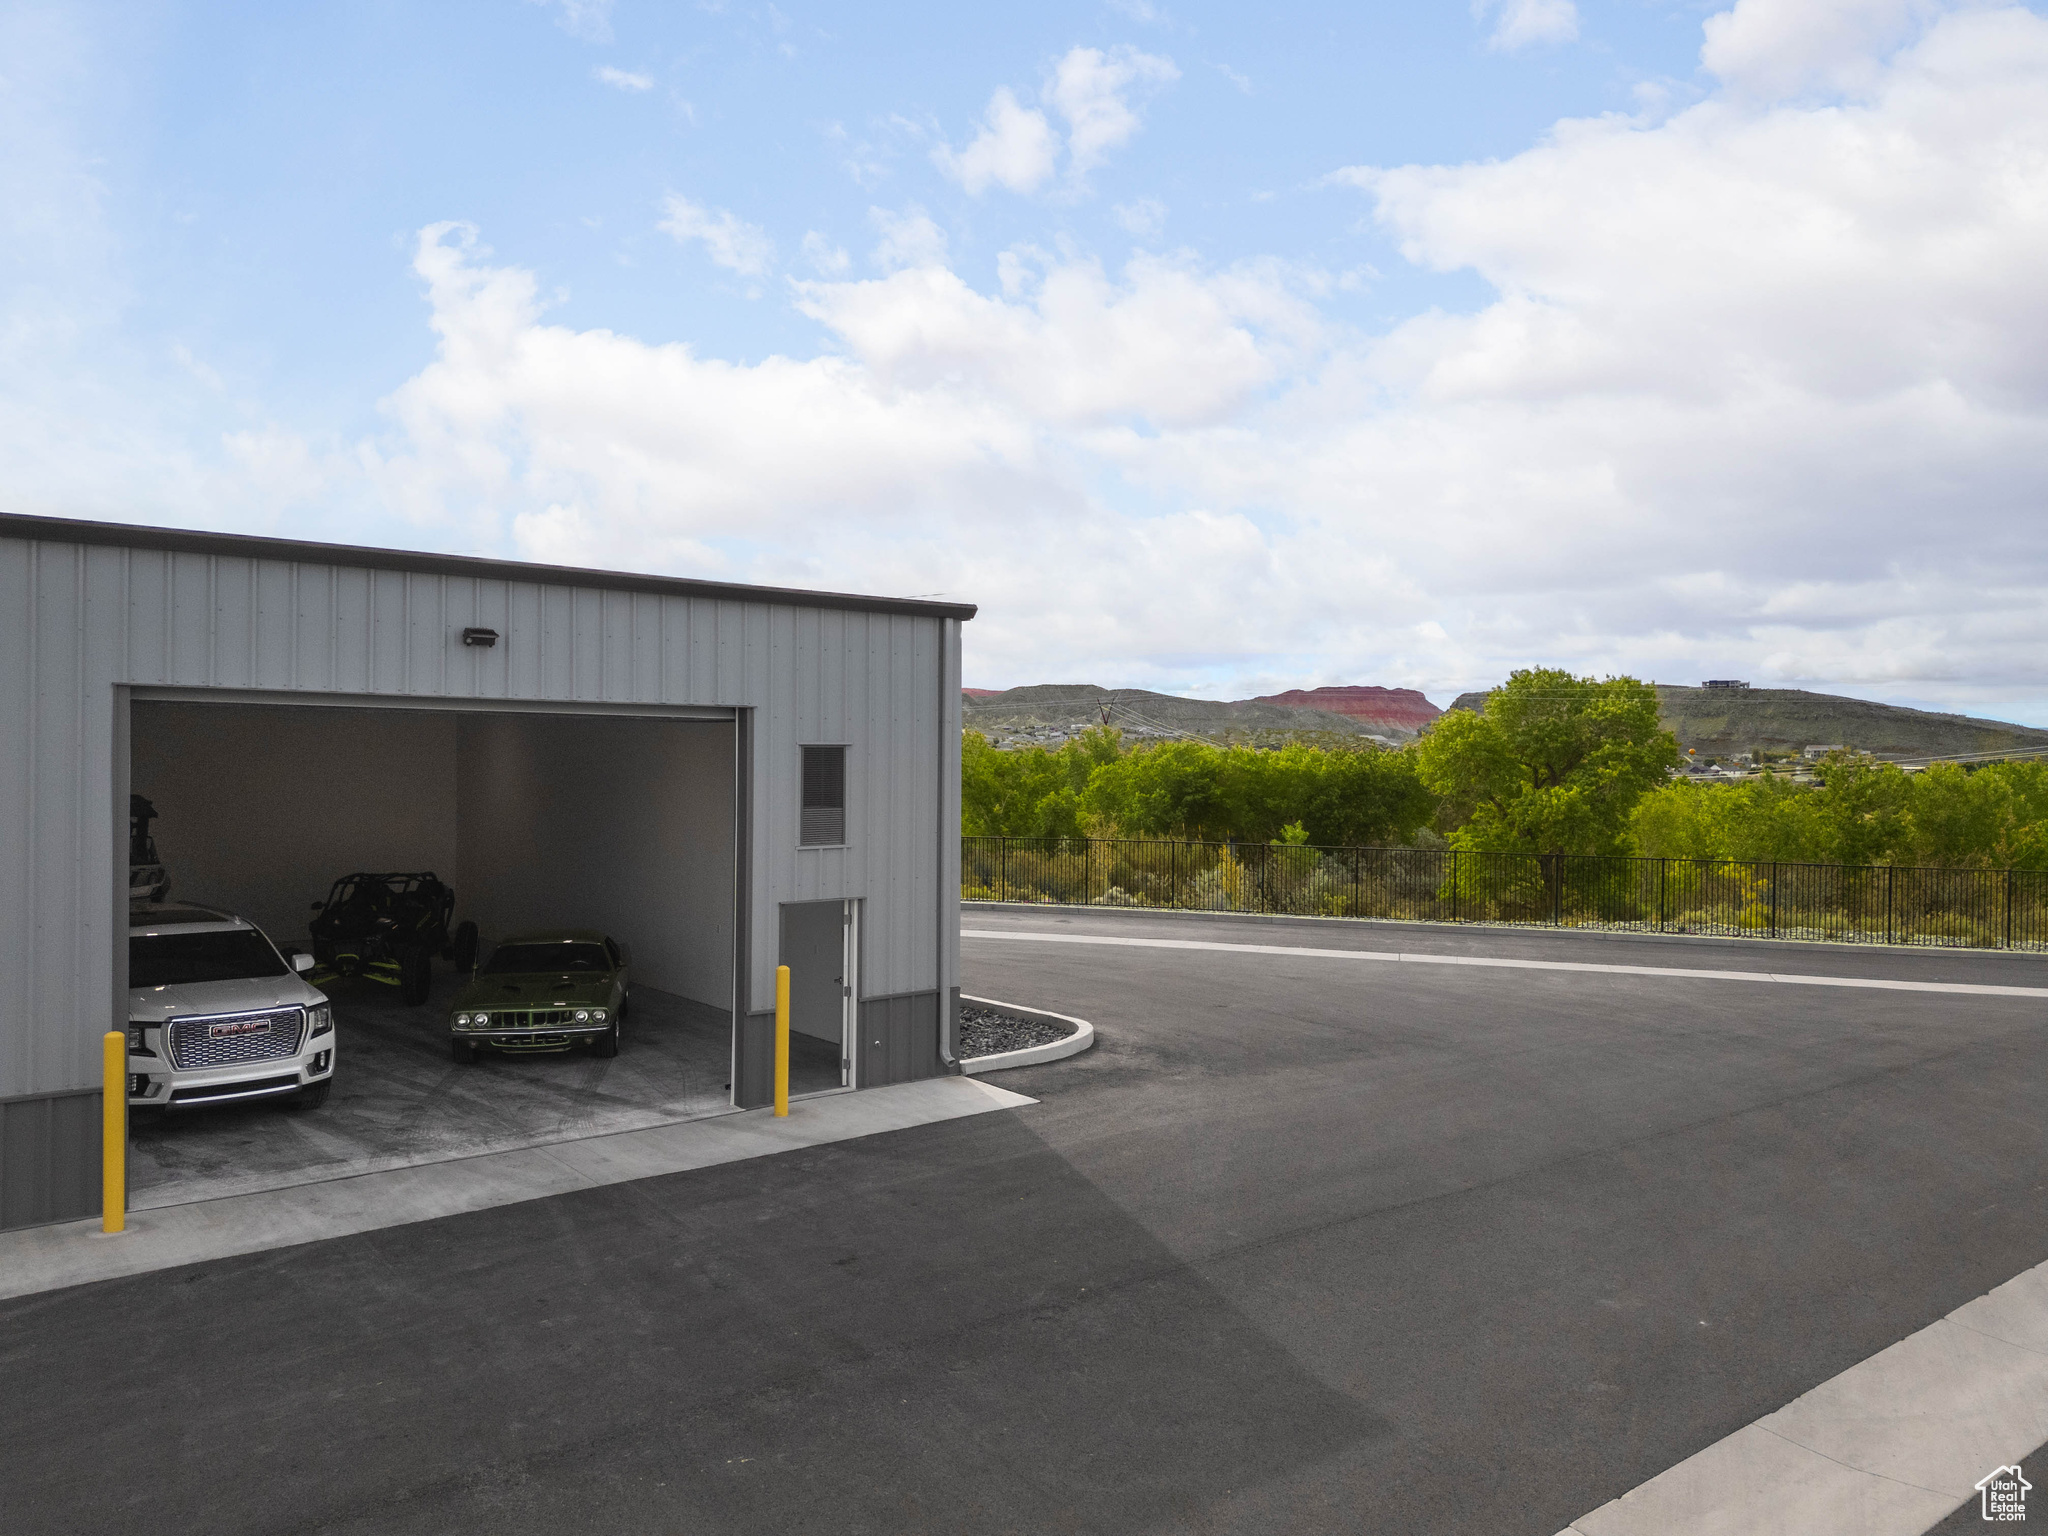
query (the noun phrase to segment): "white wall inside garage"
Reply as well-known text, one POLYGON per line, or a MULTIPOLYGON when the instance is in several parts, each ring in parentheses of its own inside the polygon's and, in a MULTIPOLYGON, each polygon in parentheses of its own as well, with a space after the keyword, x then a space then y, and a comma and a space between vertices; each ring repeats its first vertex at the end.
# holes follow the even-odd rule
POLYGON ((463 907, 489 940, 534 927, 598 927, 632 948, 634 980, 726 1010, 732 1006, 735 886, 734 729, 730 724, 534 714, 465 716, 459 726, 460 857, 469 896, 463 907))
POLYGON ((356 870, 432 871, 461 893, 464 885, 457 857, 457 721, 453 715, 411 711, 168 703, 136 700, 131 707, 131 791, 150 799, 160 816, 153 829, 175 898, 224 906, 255 921, 281 943, 305 939, 311 902, 324 899, 334 878, 356 870))
POLYGON ((311 901, 323 899, 335 877, 354 871, 432 871, 457 891, 456 918, 475 921, 488 941, 525 928, 598 927, 633 948, 635 980, 725 1009, 731 1007, 734 924, 734 743, 731 723, 586 716, 135 701, 131 717, 131 786, 161 813, 154 830, 177 897, 223 906, 253 919, 281 942, 305 939, 311 901))

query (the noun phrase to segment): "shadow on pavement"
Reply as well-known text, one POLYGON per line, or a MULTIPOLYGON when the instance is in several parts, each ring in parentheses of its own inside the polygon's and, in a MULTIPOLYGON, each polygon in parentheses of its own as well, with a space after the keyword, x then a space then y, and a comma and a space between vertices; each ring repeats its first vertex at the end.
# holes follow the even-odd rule
POLYGON ((1372 1413, 1319 1381, 1011 1115, 989 1116, 0 1305, 0 1473, 15 1530, 410 1533, 1127 1531, 1202 1527, 1229 1496, 1389 1433, 1372 1413), (58 1378, 94 1382, 90 1395, 39 1389, 58 1378))

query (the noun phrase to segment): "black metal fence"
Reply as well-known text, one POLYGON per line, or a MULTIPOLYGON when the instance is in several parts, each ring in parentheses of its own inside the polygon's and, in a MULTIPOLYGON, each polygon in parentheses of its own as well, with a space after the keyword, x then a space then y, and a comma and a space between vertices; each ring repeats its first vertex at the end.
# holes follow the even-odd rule
POLYGON ((2048 950, 2048 872, 1488 853, 1402 848, 1334 848, 1131 840, 963 838, 962 899, 1443 922, 1469 922, 1949 947, 2048 950))

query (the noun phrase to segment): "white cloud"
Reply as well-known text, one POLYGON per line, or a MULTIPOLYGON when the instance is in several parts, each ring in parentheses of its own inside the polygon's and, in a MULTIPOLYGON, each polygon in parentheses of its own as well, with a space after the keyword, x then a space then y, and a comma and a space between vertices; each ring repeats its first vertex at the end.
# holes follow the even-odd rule
POLYGON ((927 262, 873 282, 799 285, 799 307, 828 327, 877 384, 889 391, 939 389, 999 404, 1031 423, 1078 427, 1132 422, 1181 426, 1221 422, 1320 346, 1324 327, 1312 309, 1291 290, 1284 273, 1262 268, 1208 275, 1158 258, 1140 257, 1114 280, 1093 262, 1015 259, 1006 264, 1006 298, 983 296, 942 264, 927 262))
POLYGON ((1023 107, 1008 87, 996 89, 986 110, 984 126, 974 140, 960 153, 943 144, 933 150, 934 164, 975 196, 994 184, 1016 192, 1031 192, 1054 174, 1059 142, 1042 112, 1023 107))
POLYGON ((1497 18, 1487 46, 1502 51, 1515 51, 1535 44, 1569 42, 1578 36, 1579 17, 1574 0, 1475 0, 1474 15, 1482 17, 1497 11, 1497 18))
POLYGON ((760 276, 768 270, 774 258, 774 244, 764 231, 739 219, 731 211, 706 209, 681 196, 671 193, 664 202, 667 216, 658 222, 658 227, 680 243, 701 242, 712 262, 745 276, 760 276))
MULTIPOLYGON (((1059 60, 1044 84, 1041 98, 1067 123, 1066 147, 1068 176, 1077 186, 1111 151, 1130 141, 1141 125, 1140 115, 1128 98, 1139 88, 1156 87, 1179 77, 1172 61, 1123 46, 1107 51, 1076 46, 1059 60)), ((935 165, 975 196, 994 185, 1019 193, 1033 192, 1054 177, 1062 143, 1043 110, 1023 105, 1008 86, 994 91, 977 137, 961 152, 943 143, 931 151, 935 165)))
POLYGON ((806 233, 802 246, 806 260, 820 273, 829 277, 843 275, 850 267, 850 258, 845 250, 814 229, 806 233))
POLYGON ((626 71, 610 66, 599 66, 592 71, 594 78, 619 90, 638 93, 650 90, 655 83, 653 77, 647 73, 626 71))
POLYGON ((1071 173, 1079 178, 1101 163, 1110 151, 1126 143, 1138 130, 1141 120, 1126 97, 1133 87, 1156 86, 1178 79, 1179 71, 1171 60, 1125 47, 1105 51, 1075 46, 1057 63, 1045 96, 1069 124, 1068 145, 1071 173))
POLYGON ((1116 220, 1128 233, 1140 238, 1155 238, 1164 231, 1167 209, 1161 201, 1151 198, 1141 198, 1128 203, 1114 205, 1112 212, 1116 220))
POLYGON ((948 241, 944 232, 921 209, 914 205, 899 215, 880 208, 870 208, 870 217, 882 238, 870 257, 876 266, 886 271, 908 268, 944 267, 948 259, 948 241))
POLYGON ((557 12, 557 23, 574 37, 593 42, 609 42, 612 38, 610 18, 613 0, 533 0, 557 12))
POLYGON ((1940 11, 1931 0, 1739 0, 1732 10, 1707 19, 1702 64, 1711 72, 1740 89, 1766 95, 1789 94, 1803 89, 1854 90, 1871 84, 1881 61, 1940 11))

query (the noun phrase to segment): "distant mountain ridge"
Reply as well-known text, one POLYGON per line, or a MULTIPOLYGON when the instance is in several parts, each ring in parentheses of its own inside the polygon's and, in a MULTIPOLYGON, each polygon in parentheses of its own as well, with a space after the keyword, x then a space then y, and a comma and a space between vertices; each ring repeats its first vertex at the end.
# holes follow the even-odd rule
POLYGON ((1441 711, 1417 690, 1369 685, 1322 686, 1311 690, 1299 689, 1237 702, 1312 709, 1397 726, 1408 732, 1418 731, 1438 717, 1441 711))
MULTIPOLYGON (((1809 746, 1842 745, 1880 757, 1907 760, 2048 746, 2048 730, 1955 714, 1940 713, 1794 689, 1719 689, 1657 684, 1660 721, 1682 744, 1703 756, 1724 757, 1757 749, 1774 752, 1799 751, 1809 746)), ((1470 691, 1451 702, 1450 709, 1482 710, 1486 694, 1470 691)))
POLYGON ((1027 685, 1002 691, 962 689, 964 723, 996 738, 1027 742, 1063 739, 1104 721, 1133 737, 1199 736, 1218 740, 1281 737, 1305 733, 1365 737, 1391 743, 1410 739, 1441 712, 1416 690, 1360 686, 1328 687, 1237 701, 1198 700, 1135 689, 1107 689, 1094 684, 1027 685))

